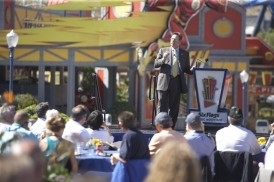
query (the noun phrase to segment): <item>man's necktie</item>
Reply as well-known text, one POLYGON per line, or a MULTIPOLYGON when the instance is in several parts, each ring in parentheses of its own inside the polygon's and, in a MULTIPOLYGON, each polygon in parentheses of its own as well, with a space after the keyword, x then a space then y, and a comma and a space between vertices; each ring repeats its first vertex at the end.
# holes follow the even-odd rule
POLYGON ((173 66, 172 73, 173 77, 175 77, 179 74, 177 73, 178 71, 178 67, 177 58, 176 51, 177 50, 173 49, 173 66))

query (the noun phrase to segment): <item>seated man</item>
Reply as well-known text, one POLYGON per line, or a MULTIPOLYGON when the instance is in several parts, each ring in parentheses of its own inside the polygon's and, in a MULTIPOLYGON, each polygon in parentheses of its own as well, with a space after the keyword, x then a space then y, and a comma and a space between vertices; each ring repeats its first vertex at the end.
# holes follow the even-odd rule
MULTIPOLYGON (((75 144, 79 142, 79 143, 83 142, 84 145, 89 141, 90 137, 90 136, 87 130, 82 126, 86 121, 87 112, 80 104, 72 109, 70 120, 67 123, 63 133, 62 138, 63 138, 72 142, 75 144)), ((83 145, 82 147, 84 147, 83 145)))
POLYGON ((133 113, 132 113, 128 111, 124 111, 118 116, 119 126, 120 124, 122 130, 126 132, 123 136, 122 142, 120 150, 120 153, 116 153, 112 155, 111 159, 111 163, 114 165, 115 164, 119 161, 125 163, 131 159, 146 159, 150 158, 150 157, 147 140, 143 134, 143 133, 138 130, 135 126, 135 119, 133 113))
POLYGON ((191 147, 195 153, 198 158, 200 158, 203 156, 208 156, 208 157, 210 164, 212 174, 214 174, 214 150, 215 146, 212 140, 207 136, 203 133, 202 128, 202 123, 199 115, 193 114, 195 113, 190 113, 187 117, 185 121, 186 122, 188 131, 186 135, 185 133, 185 137, 191 147))
POLYGON ((42 102, 38 104, 37 103, 36 109, 36 113, 38 118, 36 122, 31 126, 30 130, 39 140, 44 131, 46 127, 46 119, 45 117, 46 113, 49 109, 49 104, 46 102, 42 102))
POLYGON ((21 111, 17 111, 14 117, 14 123, 10 126, 6 132, 7 133, 12 132, 16 132, 19 136, 21 138, 33 140, 33 141, 38 143, 38 139, 37 138, 32 132, 25 129, 26 128, 27 128, 29 118, 27 112, 26 112, 22 110, 21 111))
POLYGON ((16 113, 15 108, 15 106, 13 105, 5 105, 1 107, 0 108, 0 121, 1 119, 0 128, 0 133, 4 132, 10 127, 13 122, 15 113, 16 113))
POLYGON ((242 110, 238 108, 234 107, 232 107, 229 112, 228 121, 230 124, 229 126, 221 129, 216 133, 216 142, 217 150, 219 151, 223 151, 244 152, 248 152, 252 154, 252 155, 257 154, 261 152, 261 149, 257 141, 257 139, 255 135, 249 130, 245 128, 241 127, 243 119, 243 117, 242 110))
POLYGON ((163 145, 164 144, 170 141, 174 141, 187 144, 187 142, 184 136, 180 133, 174 130, 173 131, 171 127, 172 125, 172 118, 165 112, 159 112, 155 119, 155 126, 158 132, 160 133, 155 134, 151 139, 151 140, 149 144, 150 155, 152 156, 160 151, 163 145))

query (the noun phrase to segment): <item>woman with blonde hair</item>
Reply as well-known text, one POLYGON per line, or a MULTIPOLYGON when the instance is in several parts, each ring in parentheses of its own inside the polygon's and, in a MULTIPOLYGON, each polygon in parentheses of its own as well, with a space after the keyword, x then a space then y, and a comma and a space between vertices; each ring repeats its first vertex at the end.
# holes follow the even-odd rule
POLYGON ((70 165, 68 170, 73 172, 77 172, 78 170, 78 166, 74 153, 74 145, 73 143, 62 138, 62 136, 65 126, 65 121, 62 117, 58 116, 49 119, 46 124, 46 128, 52 131, 52 135, 45 138, 40 141, 40 147, 46 157, 48 158, 49 162, 54 162, 62 164, 63 166, 67 166, 67 162, 70 165), (63 158, 64 156, 68 156, 63 159, 59 161, 59 158, 63 158))
POLYGON ((190 148, 183 144, 178 144, 178 142, 169 142, 163 146, 163 148, 153 159, 149 167, 149 172, 145 182, 202 182, 200 165, 198 159, 194 156, 193 152, 190 148))

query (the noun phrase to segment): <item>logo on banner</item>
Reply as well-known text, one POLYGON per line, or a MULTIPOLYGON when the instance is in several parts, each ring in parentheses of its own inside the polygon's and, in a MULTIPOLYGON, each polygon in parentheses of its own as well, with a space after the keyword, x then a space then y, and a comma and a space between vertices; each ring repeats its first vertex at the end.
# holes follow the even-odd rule
POLYGON ((210 76, 207 77, 209 78, 206 78, 202 79, 202 83, 203 87, 202 93, 204 101, 204 107, 206 108, 215 104, 217 104, 214 101, 215 91, 217 90, 216 85, 217 81, 214 77, 210 76))

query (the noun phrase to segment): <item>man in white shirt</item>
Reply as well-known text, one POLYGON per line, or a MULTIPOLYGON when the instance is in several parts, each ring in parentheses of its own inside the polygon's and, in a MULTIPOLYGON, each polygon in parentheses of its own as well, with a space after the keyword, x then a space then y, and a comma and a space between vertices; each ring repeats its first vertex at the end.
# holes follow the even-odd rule
POLYGON ((70 119, 67 123, 62 136, 63 138, 72 142, 76 144, 76 143, 80 142, 84 142, 85 145, 89 140, 91 138, 88 132, 82 125, 86 122, 87 112, 82 106, 78 105, 72 109, 72 111, 70 119))
POLYGON ((220 151, 224 151, 245 152, 250 152, 252 155, 257 154, 261 152, 261 149, 257 141, 257 139, 255 135, 249 130, 245 128, 241 127, 243 118, 242 110, 238 108, 234 107, 230 108, 230 112, 228 117, 228 121, 230 124, 229 126, 221 129, 216 133, 216 142, 217 150, 220 151))
POLYGON ((46 127, 46 122, 45 124, 46 117, 45 119, 46 112, 50 109, 48 103, 46 102, 43 102, 39 103, 36 107, 36 113, 38 118, 36 122, 31 126, 30 130, 39 140, 44 131, 46 127))
POLYGON ((14 105, 5 105, 1 107, 0 108, 0 116, 2 120, 2 123, 0 123, 0 133, 3 132, 4 132, 12 125, 14 118, 15 112, 16 114, 15 107, 14 105))

